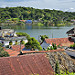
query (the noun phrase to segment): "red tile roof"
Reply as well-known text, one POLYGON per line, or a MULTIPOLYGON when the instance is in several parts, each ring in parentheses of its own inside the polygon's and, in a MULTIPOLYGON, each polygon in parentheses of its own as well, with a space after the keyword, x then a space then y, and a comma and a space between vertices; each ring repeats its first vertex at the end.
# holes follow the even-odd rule
POLYGON ((56 49, 58 50, 54 50, 42 51, 22 51, 23 54, 28 53, 44 53, 51 52, 55 52, 64 51, 64 49, 56 49))
POLYGON ((53 43, 57 45, 65 46, 69 46, 75 43, 71 40, 71 41, 67 38, 52 38, 50 39, 45 39, 46 43, 51 44, 53 43))
POLYGON ((11 56, 16 56, 21 52, 10 50, 12 49, 3 49, 7 52, 9 52, 7 53, 11 56))
MULTIPOLYGON (((12 50, 16 51, 20 51, 20 45, 12 45, 11 48, 12 46, 12 50)), ((22 45, 21 45, 21 50, 26 46, 22 45)))
POLYGON ((44 75, 54 75, 54 72, 48 60, 49 59, 47 59, 45 54, 28 54, 30 55, 26 55, 14 57, 4 57, 0 58, 0 75, 37 75, 35 74, 44 75))

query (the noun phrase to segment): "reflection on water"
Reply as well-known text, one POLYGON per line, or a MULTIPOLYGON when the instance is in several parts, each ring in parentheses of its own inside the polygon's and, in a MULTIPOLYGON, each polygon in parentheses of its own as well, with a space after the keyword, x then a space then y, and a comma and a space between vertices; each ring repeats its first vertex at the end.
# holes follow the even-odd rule
POLYGON ((35 37, 38 41, 39 37, 39 35, 46 35, 50 38, 53 38, 51 37, 56 38, 62 38, 67 37, 67 36, 66 32, 75 26, 71 25, 73 26, 71 26, 57 27, 43 27, 41 28, 40 26, 40 28, 36 26, 37 27, 33 27, 32 25, 25 26, 25 25, 20 26, 22 25, 18 25, 14 26, 7 26, 2 28, 7 28, 14 29, 18 32, 24 32, 28 33, 31 37, 35 37))

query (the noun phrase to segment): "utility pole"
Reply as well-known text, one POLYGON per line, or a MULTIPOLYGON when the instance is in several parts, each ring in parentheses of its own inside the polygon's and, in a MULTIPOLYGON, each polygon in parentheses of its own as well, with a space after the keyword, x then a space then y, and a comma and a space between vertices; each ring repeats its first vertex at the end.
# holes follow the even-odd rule
POLYGON ((21 47, 21 40, 20 43, 20 55, 23 55, 21 47))
POLYGON ((52 39, 53 37, 53 32, 52 34, 52 39))

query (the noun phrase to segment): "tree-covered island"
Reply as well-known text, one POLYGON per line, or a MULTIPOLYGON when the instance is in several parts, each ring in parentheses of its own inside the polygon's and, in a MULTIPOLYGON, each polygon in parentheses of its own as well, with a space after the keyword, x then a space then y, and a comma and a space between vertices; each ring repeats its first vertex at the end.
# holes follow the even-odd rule
POLYGON ((24 25, 25 24, 25 20, 32 20, 32 24, 34 25, 41 26, 48 26, 46 27, 51 26, 58 26, 69 25, 70 23, 70 25, 74 23, 75 16, 75 12, 65 12, 58 10, 56 10, 52 9, 54 10, 44 9, 36 9, 32 7, 8 7, 4 8, 0 8, 0 25, 24 25))

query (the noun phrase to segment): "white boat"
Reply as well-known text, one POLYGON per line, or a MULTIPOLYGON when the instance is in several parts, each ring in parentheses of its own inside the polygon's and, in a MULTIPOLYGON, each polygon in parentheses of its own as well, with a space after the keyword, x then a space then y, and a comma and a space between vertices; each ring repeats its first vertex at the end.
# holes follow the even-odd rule
POLYGON ((75 50, 71 49, 66 49, 65 52, 70 56, 71 56, 75 57, 75 50))

